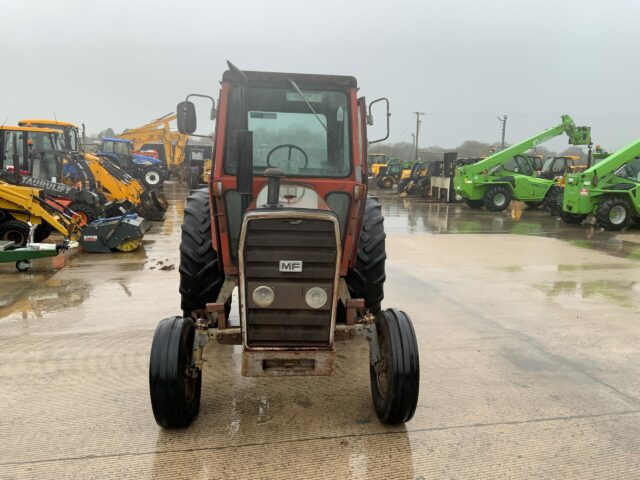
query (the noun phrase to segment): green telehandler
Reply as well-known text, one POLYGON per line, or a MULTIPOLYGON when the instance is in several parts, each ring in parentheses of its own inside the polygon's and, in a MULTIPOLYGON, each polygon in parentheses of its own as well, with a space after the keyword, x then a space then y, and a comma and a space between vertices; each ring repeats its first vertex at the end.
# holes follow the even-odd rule
POLYGON ((462 197, 471 208, 485 208, 492 211, 503 211, 508 207, 512 199, 523 201, 530 207, 537 208, 545 202, 547 194, 554 184, 554 179, 538 178, 526 151, 564 133, 568 135, 570 145, 587 145, 591 144, 590 127, 576 125, 569 115, 562 115, 562 123, 471 165, 464 165, 455 169, 454 186, 456 193, 462 197))
POLYGON ((589 215, 595 215, 598 222, 604 229, 614 231, 623 229, 635 218, 640 217, 640 161, 640 138, 625 147, 608 156, 580 174, 566 174, 561 217, 568 223, 580 223, 589 215))

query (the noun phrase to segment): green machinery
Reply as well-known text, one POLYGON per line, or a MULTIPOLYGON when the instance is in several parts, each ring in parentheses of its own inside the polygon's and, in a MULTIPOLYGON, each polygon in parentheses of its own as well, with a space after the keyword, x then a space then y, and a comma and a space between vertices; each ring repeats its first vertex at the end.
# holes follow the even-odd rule
POLYGON ((502 211, 508 207, 512 199, 523 201, 529 206, 534 208, 543 204, 548 193, 554 184, 554 180, 537 177, 533 166, 525 151, 564 133, 569 137, 569 143, 573 145, 587 145, 591 144, 590 127, 576 126, 570 116, 563 114, 561 123, 534 136, 473 164, 461 166, 455 169, 454 186, 456 193, 462 197, 471 208, 484 207, 492 211, 502 211))
POLYGON ((635 218, 640 217, 640 144, 640 138, 630 144, 601 160, 588 169, 581 173, 566 175, 563 200, 563 210, 560 216, 568 223, 580 223, 589 215, 595 215, 599 224, 607 230, 620 230, 628 225, 635 218))

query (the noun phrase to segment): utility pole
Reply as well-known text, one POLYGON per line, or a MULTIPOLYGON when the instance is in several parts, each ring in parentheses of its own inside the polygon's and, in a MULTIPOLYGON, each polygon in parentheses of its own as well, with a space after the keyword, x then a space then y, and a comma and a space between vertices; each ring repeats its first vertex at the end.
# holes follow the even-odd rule
POLYGON ((498 119, 501 123, 501 151, 504 150, 505 146, 505 135, 506 131, 507 115, 503 115, 503 117, 497 117, 498 119))
POLYGON ((424 115, 424 112, 420 112, 416 111, 417 112, 412 112, 416 114, 416 123, 415 144, 415 156, 414 160, 416 161, 418 160, 419 140, 419 136, 420 126, 422 122, 420 119, 420 116, 424 115))
POLYGON ((411 133, 412 139, 412 146, 415 146, 415 134, 413 133, 411 133))

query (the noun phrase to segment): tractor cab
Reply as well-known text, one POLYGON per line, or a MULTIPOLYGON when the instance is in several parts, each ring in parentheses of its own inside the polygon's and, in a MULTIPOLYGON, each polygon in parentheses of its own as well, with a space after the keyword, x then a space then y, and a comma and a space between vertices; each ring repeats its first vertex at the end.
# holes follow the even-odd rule
POLYGON ((567 173, 574 173, 583 165, 579 165, 580 158, 576 156, 560 156, 550 157, 546 159, 541 171, 538 175, 539 178, 554 179, 562 177, 567 173))
POLYGON ((24 119, 19 121, 19 126, 54 129, 61 132, 62 149, 72 152, 79 152, 82 148, 78 125, 67 122, 55 120, 41 119, 24 119))
POLYGON ((21 174, 33 178, 55 183, 62 175, 59 159, 63 146, 62 135, 60 131, 51 129, 15 126, 2 126, 0 130, 0 169, 4 172, 15 172, 16 164, 21 174))
MULTIPOLYGON (((180 285, 182 316, 163 319, 156 329, 151 350, 150 373, 151 404, 157 423, 164 427, 189 426, 199 409, 204 346, 209 341, 241 345, 243 376, 331 375, 336 371, 336 342, 363 335, 369 340, 371 384, 375 410, 383 423, 403 423, 411 418, 417 405, 419 374, 417 343, 410 319, 403 311, 382 309, 385 253, 385 236, 380 204, 367 194, 367 129, 374 121, 372 107, 378 102, 389 103, 381 98, 368 105, 358 94, 357 79, 347 76, 242 71, 230 64, 223 76, 218 104, 210 116, 216 119, 214 160, 209 187, 194 192, 186 202, 180 249, 180 285), (238 321, 232 314, 232 292, 238 286, 238 321)), ((189 98, 210 96, 192 94, 176 108, 179 133, 195 136, 197 125, 195 106, 189 98)))
POLYGON ((163 162, 157 158, 138 154, 133 152, 132 141, 119 138, 103 138, 98 155, 106 157, 122 169, 139 180, 148 188, 153 188, 160 187, 164 181, 166 177, 164 170, 163 162))

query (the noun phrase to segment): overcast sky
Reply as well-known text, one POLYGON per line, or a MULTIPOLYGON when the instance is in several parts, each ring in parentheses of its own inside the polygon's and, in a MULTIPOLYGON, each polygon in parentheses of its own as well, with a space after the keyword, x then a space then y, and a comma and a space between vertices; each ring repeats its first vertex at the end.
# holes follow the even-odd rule
MULTIPOLYGON (((499 138, 497 115, 508 114, 507 141, 512 143, 558 123, 563 112, 572 115, 577 124, 592 125, 594 141, 614 150, 640 136, 639 88, 640 0, 525 0, 323 1, 285 0, 217 1, 24 0, 1 2, 0 15, 0 122, 15 123, 23 117, 51 117, 86 124, 88 133, 112 127, 117 133, 173 111, 177 102, 190 92, 210 93, 217 98, 218 84, 227 58, 243 69, 355 75, 366 98, 388 96, 392 105, 392 141, 411 141, 416 109, 425 113, 419 144, 452 147, 467 139, 496 142, 499 138)), ((567 140, 555 141, 547 146, 563 149, 567 140)))

